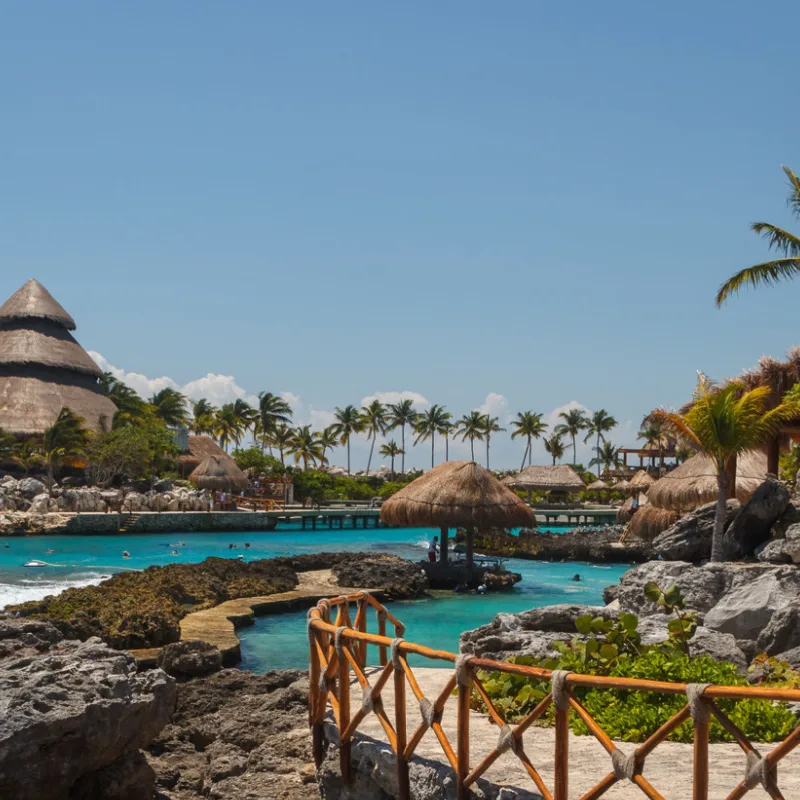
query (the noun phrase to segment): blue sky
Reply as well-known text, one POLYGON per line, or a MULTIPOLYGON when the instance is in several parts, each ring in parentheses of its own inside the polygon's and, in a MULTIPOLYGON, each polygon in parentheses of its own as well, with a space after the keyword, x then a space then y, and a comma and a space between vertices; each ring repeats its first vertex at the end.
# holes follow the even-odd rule
MULTIPOLYGON (((78 320, 78 341, 119 369, 225 397, 265 390, 289 392, 298 399, 298 418, 324 422, 327 410, 379 393, 407 391, 459 414, 483 405, 506 415, 528 407, 549 414, 568 403, 605 408, 626 424, 617 435, 630 443, 641 416, 656 404, 677 405, 689 397, 697 368, 722 378, 797 344, 796 311, 800 283, 744 294, 719 311, 712 304, 717 285, 732 272, 765 257, 766 248, 747 226, 760 218, 791 227, 781 163, 800 169, 795 49, 790 35, 800 18, 797 4, 721 2, 699 4, 475 2, 431 3, 41 3, 5 5, 1 37, 0 294, 8 295, 29 277, 38 277, 78 320)), ((495 465, 517 464, 522 448, 498 440, 495 465)))

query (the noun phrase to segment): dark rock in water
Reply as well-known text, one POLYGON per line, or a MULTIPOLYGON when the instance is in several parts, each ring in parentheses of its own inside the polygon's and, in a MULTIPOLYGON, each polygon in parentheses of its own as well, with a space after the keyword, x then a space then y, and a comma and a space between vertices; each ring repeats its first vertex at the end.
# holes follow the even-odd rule
POLYGON ((765 652, 771 656, 800 646, 800 601, 796 600, 776 610, 772 615, 769 621, 757 637, 757 648, 759 652, 765 652))
POLYGON ((158 796, 172 800, 193 800, 202 798, 292 800, 318 800, 320 795, 316 784, 307 719, 307 680, 304 673, 292 670, 257 675, 233 669, 226 669, 211 676, 179 684, 176 708, 170 723, 147 750, 147 758, 156 775, 158 796))
MULTIPOLYGON (((549 561, 583 561, 595 563, 610 563, 643 562, 652 557, 652 551, 647 543, 637 540, 627 540, 622 544, 618 541, 625 527, 616 525, 604 527, 590 527, 576 528, 560 534, 535 531, 522 531, 517 535, 497 530, 474 533, 474 548, 487 555, 549 561)), ((463 541, 463 535, 459 534, 457 541, 463 541)))
POLYGON ((362 554, 341 554, 341 559, 331 568, 339 586, 365 588, 384 588, 392 598, 408 598, 420 596, 428 590, 428 579, 420 564, 404 560, 396 556, 360 553, 362 554))
MULTIPOLYGON (((683 561, 697 563, 710 559, 716 503, 709 503, 681 517, 676 523, 653 539, 652 548, 655 554, 668 561, 683 561)), ((726 526, 737 517, 741 508, 739 500, 728 500, 726 506, 726 526)))
POLYGON ((487 591, 493 592, 496 591, 507 591, 512 589, 515 584, 519 583, 522 579, 522 574, 508 571, 497 571, 491 570, 484 573, 483 580, 483 584, 487 587, 487 591))
POLYGON ((475 589, 484 584, 488 591, 503 591, 512 589, 514 585, 522 580, 521 574, 507 571, 501 567, 488 569, 474 566, 470 572, 463 561, 450 561, 446 563, 438 562, 419 562, 427 577, 430 588, 445 590, 459 587, 471 589, 475 589))
POLYGON ((788 507, 790 498, 789 491, 785 484, 769 476, 756 490, 748 502, 744 505, 739 513, 726 529, 723 538, 723 555, 726 560, 736 560, 752 556, 756 547, 769 540, 772 526, 788 507))
POLYGON ((175 682, 160 670, 138 674, 132 657, 110 649, 97 639, 81 642, 60 640, 51 627, 24 620, 2 620, 3 642, 9 656, 0 661, 0 797, 24 800, 61 800, 95 797, 124 800, 148 796, 148 772, 136 755, 140 748, 150 743, 167 723, 175 702, 175 682), (22 643, 15 648, 8 645, 15 637, 22 643), (15 625, 20 634, 12 636, 15 625), (103 785, 102 794, 95 788, 103 785))
POLYGON ((619 585, 611 585, 613 586, 608 586, 603 589, 603 599, 606 604, 610 604, 617 600, 618 598, 620 588, 619 585))
POLYGON ((166 645, 161 650, 158 657, 157 665, 167 673, 177 678, 198 677, 208 675, 219 671, 222 667, 222 655, 219 649, 213 645, 202 641, 180 641, 166 645))

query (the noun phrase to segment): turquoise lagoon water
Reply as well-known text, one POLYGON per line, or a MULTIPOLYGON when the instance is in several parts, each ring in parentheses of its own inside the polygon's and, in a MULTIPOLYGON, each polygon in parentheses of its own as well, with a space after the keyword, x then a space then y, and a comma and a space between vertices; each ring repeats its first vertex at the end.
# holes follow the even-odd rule
MULTIPOLYGON (((211 556, 234 558, 241 554, 245 560, 327 551, 364 551, 393 553, 413 561, 425 557, 428 538, 438 532, 421 529, 366 529, 326 531, 304 531, 298 528, 259 533, 140 534, 125 536, 56 536, 0 537, 0 610, 6 605, 57 593, 65 588, 96 583, 118 571, 172 563, 195 563, 211 556), (44 568, 26 568, 22 565, 33 558, 48 563, 44 568), (130 559, 122 558, 124 549, 130 552, 130 559)), ((523 575, 523 581, 510 593, 479 596, 436 593, 436 598, 392 603, 392 612, 407 625, 406 638, 433 647, 456 650, 460 632, 490 622, 498 612, 515 612, 538 606, 565 602, 600 603, 602 588, 616 582, 629 565, 599 565, 511 560, 506 567, 523 575), (575 573, 581 574, 581 582, 571 581, 575 573)), ((241 630, 243 667, 259 672, 277 668, 305 668, 307 660, 306 611, 261 617, 253 627, 241 630)))

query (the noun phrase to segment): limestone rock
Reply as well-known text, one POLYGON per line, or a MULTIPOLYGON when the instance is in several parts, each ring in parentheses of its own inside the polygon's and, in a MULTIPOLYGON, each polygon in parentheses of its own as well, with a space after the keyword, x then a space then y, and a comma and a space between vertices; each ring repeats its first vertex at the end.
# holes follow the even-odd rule
POLYGON ((789 491, 785 484, 769 476, 756 490, 740 512, 726 529, 723 538, 723 555, 726 560, 738 560, 752 555, 756 547, 769 540, 771 527, 788 507, 790 498, 789 491))
POLYGON ((58 504, 56 500, 46 493, 36 495, 32 500, 29 513, 42 514, 58 511, 58 504))
POLYGON ((179 641, 167 645, 161 649, 158 659, 158 666, 169 674, 179 678, 204 676, 219 671, 222 667, 222 655, 218 648, 206 642, 200 641, 179 641))
POLYGON ((46 491, 46 487, 44 483, 36 479, 28 477, 21 480, 17 483, 16 492, 26 499, 30 499, 46 491))
POLYGON ((394 598, 415 597, 425 593, 428 587, 427 576, 418 563, 407 561, 396 556, 383 554, 376 555, 361 553, 350 557, 343 555, 333 567, 332 572, 339 586, 365 588, 384 588, 394 598))
POLYGON ((781 563, 800 563, 800 523, 796 522, 789 525, 785 528, 783 538, 768 542, 758 554, 759 561, 781 563))
POLYGON ((800 590, 800 569, 793 566, 752 565, 748 567, 741 567, 733 573, 733 578, 730 588, 705 616, 705 626, 724 632, 732 634, 738 638, 758 639, 761 632, 769 623, 774 614, 781 608, 794 600, 800 590))
MULTIPOLYGON (((119 759, 148 744, 166 724, 174 706, 175 683, 160 670, 139 674, 131 656, 110 649, 95 638, 82 643, 66 641, 47 643, 47 652, 38 656, 11 657, 0 662, 0 797, 34 800, 67 800, 71 788, 85 786, 81 779, 111 766, 119 759)), ((136 772, 128 762, 128 778, 119 777, 118 786, 142 785, 141 776, 135 780, 130 777, 136 772)), ((103 796, 128 800, 135 795, 123 793, 103 796)), ((40 629, 29 633, 37 637, 43 633, 40 629)))
POLYGON ((757 637, 757 648, 759 652, 765 652, 771 656, 800 646, 800 601, 795 600, 779 608, 774 612, 766 625, 757 637))
MULTIPOLYGON (((653 551, 665 560, 672 561, 683 561, 697 563, 710 558, 716 503, 709 503, 683 516, 673 525, 654 538, 652 545, 653 551)), ((741 507, 738 500, 729 500, 726 505, 726 526, 736 519, 741 507)))

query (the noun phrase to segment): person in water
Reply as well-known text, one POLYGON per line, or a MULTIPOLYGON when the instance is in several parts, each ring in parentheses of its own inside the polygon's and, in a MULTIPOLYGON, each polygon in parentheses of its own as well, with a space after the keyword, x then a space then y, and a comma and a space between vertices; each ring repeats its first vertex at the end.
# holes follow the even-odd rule
POLYGON ((579 582, 583 579, 581 579, 581 575, 576 573, 573 577, 572 580, 575 582, 579 582))
POLYGON ((122 555, 124 559, 128 559, 131 557, 129 552, 126 550, 125 552, 124 550, 122 555))
POLYGON ((172 551, 172 555, 179 555, 179 553, 177 549, 173 549, 172 551))

